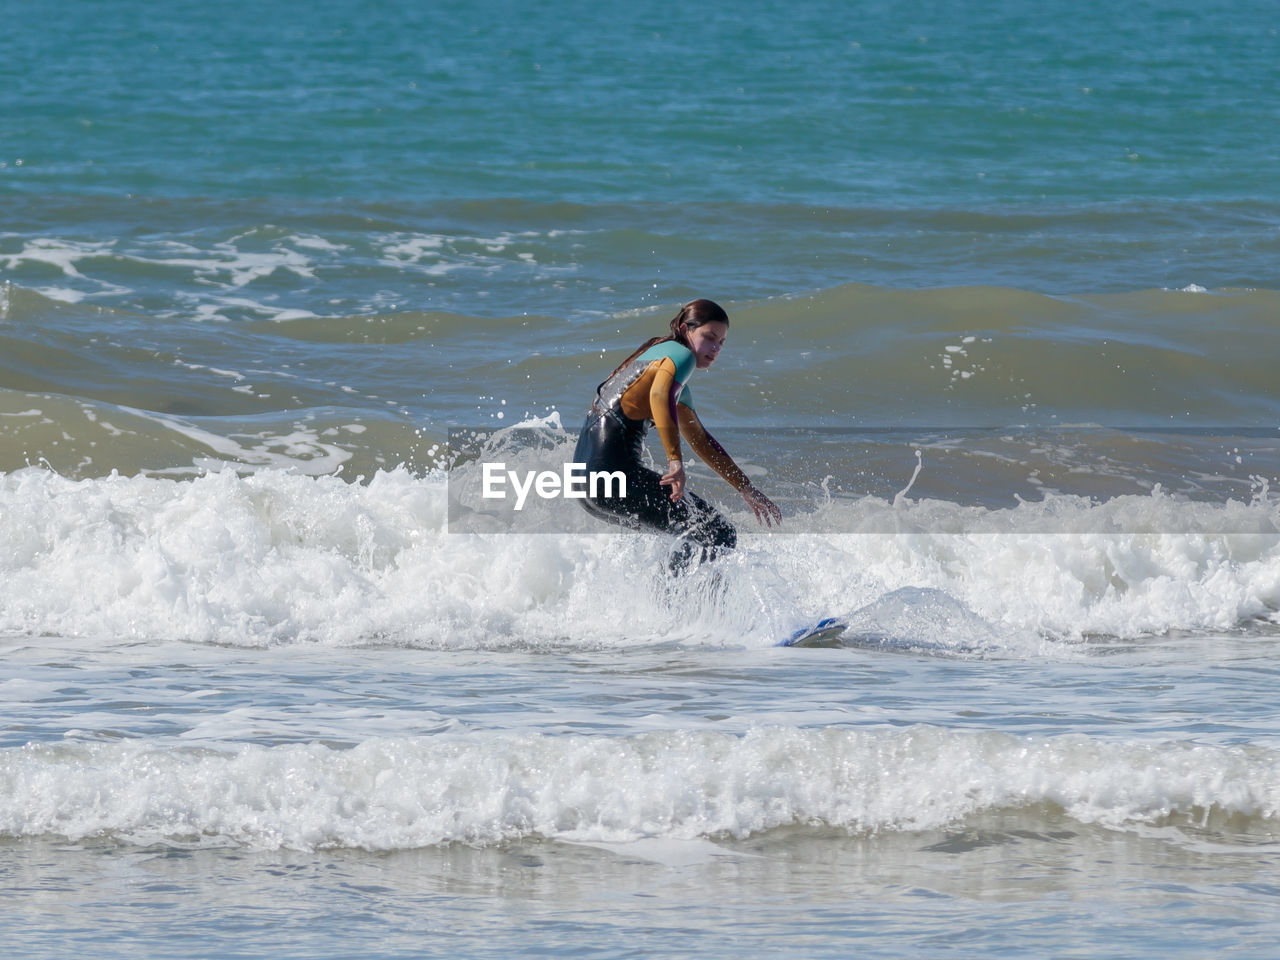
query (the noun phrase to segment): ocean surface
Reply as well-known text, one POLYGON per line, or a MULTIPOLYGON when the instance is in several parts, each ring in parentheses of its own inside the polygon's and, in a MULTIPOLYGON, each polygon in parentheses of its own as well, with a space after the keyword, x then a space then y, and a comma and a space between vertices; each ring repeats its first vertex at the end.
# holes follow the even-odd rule
POLYGON ((14 0, 0 29, 0 890, 0 949, 9 957, 195 958, 1260 957, 1280 940, 1280 57, 1280 10, 1263 0, 1021 4, 501 2, 63 3, 56 11, 14 0), (740 549, 679 579, 666 574, 669 541, 604 528, 568 499, 535 499, 525 510, 483 497, 483 464, 559 472, 597 382, 694 296, 723 302, 733 318, 725 354, 692 384, 700 417, 786 515, 780 529, 762 529, 730 488, 699 466, 690 483, 739 526, 740 549), (847 627, 818 647, 777 647, 796 628, 831 615, 847 627))

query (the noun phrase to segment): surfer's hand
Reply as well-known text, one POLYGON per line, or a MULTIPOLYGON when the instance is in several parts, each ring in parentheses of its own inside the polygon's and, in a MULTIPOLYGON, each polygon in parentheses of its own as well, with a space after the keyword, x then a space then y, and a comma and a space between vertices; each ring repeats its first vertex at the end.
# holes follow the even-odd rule
POLYGON ((771 527, 775 522, 780 523, 782 518, 781 510, 766 496, 754 486, 749 486, 740 492, 745 501, 752 509, 759 523, 771 527))
POLYGON ((670 460, 668 464, 668 471, 660 480, 661 485, 671 487, 670 498, 672 502, 678 502, 683 495, 686 482, 686 476, 682 461, 676 460, 670 460))

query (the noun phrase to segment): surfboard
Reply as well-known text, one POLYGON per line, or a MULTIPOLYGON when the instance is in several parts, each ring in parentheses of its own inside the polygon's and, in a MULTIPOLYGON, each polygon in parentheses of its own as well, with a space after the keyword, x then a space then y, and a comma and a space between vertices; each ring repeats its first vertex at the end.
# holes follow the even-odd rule
POLYGON ((813 624, 800 628, 776 645, 785 647, 798 646, 814 647, 819 646, 833 646, 838 644, 841 637, 848 625, 846 621, 835 617, 828 617, 820 620, 813 624))

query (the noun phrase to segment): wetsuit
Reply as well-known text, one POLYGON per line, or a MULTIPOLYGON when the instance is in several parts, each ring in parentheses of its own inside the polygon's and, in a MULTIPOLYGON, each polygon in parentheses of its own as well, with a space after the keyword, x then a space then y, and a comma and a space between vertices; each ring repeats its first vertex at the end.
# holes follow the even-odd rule
POLYGON ((669 488, 660 485, 661 475, 643 464, 644 441, 651 421, 655 425, 669 460, 682 460, 679 438, 682 434, 701 458, 739 491, 751 485, 747 477, 702 426, 693 407, 692 395, 686 383, 696 368, 695 354, 677 341, 665 340, 651 346, 597 387, 597 394, 576 445, 575 462, 585 463, 587 471, 621 471, 626 477, 626 497, 606 497, 603 492, 582 501, 587 510, 600 518, 632 528, 674 533, 681 541, 672 560, 673 569, 683 569, 694 557, 705 560, 736 546, 736 528, 701 498, 686 491, 679 501, 671 502, 669 488))

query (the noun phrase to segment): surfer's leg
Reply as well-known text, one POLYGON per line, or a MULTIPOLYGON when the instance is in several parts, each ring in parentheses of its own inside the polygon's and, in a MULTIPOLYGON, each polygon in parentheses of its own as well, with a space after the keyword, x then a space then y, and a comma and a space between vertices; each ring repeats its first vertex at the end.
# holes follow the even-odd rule
POLYGON ((669 561, 669 567, 673 573, 681 573, 694 564, 713 560, 735 548, 737 543, 736 528, 722 515, 696 494, 686 493, 679 503, 672 505, 680 516, 674 519, 673 532, 677 533, 679 542, 669 561))
POLYGON ((699 496, 688 492, 675 504, 670 499, 669 489, 661 485, 659 474, 646 468, 635 468, 627 472, 627 496, 623 498, 607 498, 600 496, 583 500, 584 507, 595 516, 613 523, 635 529, 671 534, 679 538, 667 565, 674 572, 680 572, 693 564, 714 559, 735 548, 737 540, 736 530, 731 523, 699 496))
POLYGON ((704 559, 713 559, 718 555, 735 548, 737 544, 737 534, 734 525, 697 494, 687 493, 678 505, 684 508, 685 515, 683 535, 703 546, 704 559))
MULTIPOLYGON (((626 480, 626 497, 598 495, 581 500, 585 509, 598 518, 633 529, 646 529, 670 533, 672 524, 668 491, 660 483, 661 478, 656 472, 638 465, 629 465, 623 470, 626 480)), ((620 470, 617 464, 608 464, 607 469, 620 470)), ((589 463, 588 469, 605 469, 589 463)))

